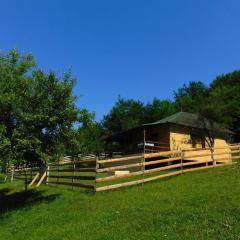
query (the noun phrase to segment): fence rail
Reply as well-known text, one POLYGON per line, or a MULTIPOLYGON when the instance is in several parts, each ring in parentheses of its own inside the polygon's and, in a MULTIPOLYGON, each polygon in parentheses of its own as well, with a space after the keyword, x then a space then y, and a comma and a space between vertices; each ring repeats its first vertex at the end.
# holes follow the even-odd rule
POLYGON ((190 172, 224 166, 235 163, 240 157, 240 144, 235 144, 230 146, 215 148, 212 153, 209 148, 201 149, 190 149, 166 151, 154 152, 148 152, 140 154, 130 155, 123 157, 117 157, 109 159, 103 159, 93 155, 73 157, 68 156, 62 159, 58 162, 52 163, 46 166, 44 171, 36 167, 34 168, 24 167, 26 168, 16 167, 11 169, 12 174, 12 178, 27 180, 31 187, 36 180, 38 187, 42 182, 53 185, 63 185, 90 189, 97 192, 129 186, 137 185, 164 178, 190 172))
POLYGON ((230 146, 214 148, 214 152, 212 153, 209 148, 201 149, 191 149, 155 152, 147 152, 143 155, 139 155, 134 157, 130 157, 120 158, 115 161, 114 159, 98 161, 99 165, 97 172, 102 173, 106 172, 110 175, 104 176, 105 175, 99 176, 96 180, 96 186, 95 191, 98 192, 103 191, 141 184, 163 178, 178 175, 189 172, 225 166, 234 163, 234 160, 240 159, 240 144, 230 146), (129 170, 127 171, 123 171, 117 174, 117 170, 129 170), (133 160, 137 160, 140 162, 134 163, 130 162, 133 160), (124 182, 119 183, 118 180, 124 180, 124 182), (131 170, 134 166, 136 170, 131 170), (144 161, 140 161, 143 157, 144 161), (110 167, 107 165, 112 164, 110 167))

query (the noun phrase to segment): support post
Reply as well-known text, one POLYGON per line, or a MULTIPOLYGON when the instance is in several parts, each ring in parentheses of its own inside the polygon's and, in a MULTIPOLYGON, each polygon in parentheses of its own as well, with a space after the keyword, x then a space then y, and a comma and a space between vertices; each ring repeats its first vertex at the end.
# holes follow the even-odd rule
POLYGON ((39 177, 40 175, 40 173, 37 173, 29 185, 29 187, 32 186, 39 177))
POLYGON ((14 179, 14 171, 15 169, 13 164, 12 170, 11 181, 15 180, 14 179))
POLYGON ((29 190, 28 189, 28 184, 27 171, 27 167, 26 164, 24 169, 25 177, 25 191, 29 190))
POLYGON ((217 163, 216 164, 215 154, 214 156, 215 150, 214 152, 215 148, 214 150, 214 145, 210 148, 211 150, 210 149, 211 153, 211 156, 213 167, 215 167, 217 163))
POLYGON ((145 155, 143 152, 142 161, 141 159, 142 163, 141 166, 142 170, 141 168, 142 172, 142 187, 144 183, 144 178, 145 168, 144 164, 145 160, 145 155))
POLYGON ((143 149, 142 164, 142 187, 144 183, 144 176, 145 168, 144 164, 145 160, 145 152, 146 138, 146 131, 144 127, 143 134, 143 149))
POLYGON ((30 178, 31 182, 33 178, 32 173, 32 163, 30 169, 31 167, 30 171, 31 169, 30 178))
POLYGON ((239 146, 238 150, 239 148, 239 158, 237 160, 238 167, 240 164, 240 143, 238 144, 239 146))
POLYGON ((6 182, 8 177, 8 164, 6 164, 5 169, 5 177, 4 182, 6 182))
POLYGON ((184 156, 184 152, 181 148, 181 174, 183 174, 183 162, 184 156))
POLYGON ((57 183, 59 183, 59 167, 60 163, 59 162, 59 158, 58 160, 58 172, 57 183))
POLYGON ((73 186, 75 175, 75 165, 76 167, 75 162, 75 156, 73 159, 73 169, 72 182, 72 189, 73 191, 73 186))
MULTIPOLYGON (((206 161, 206 166, 208 166, 208 161, 206 161)), ((210 153, 212 152, 210 151, 209 149, 210 153)))
POLYGON ((49 164, 47 167, 46 176, 46 184, 48 184, 49 178, 50 168, 49 164))
POLYGON ((96 159, 95 172, 95 176, 94 191, 96 194, 97 190, 97 184, 98 172, 97 172, 99 168, 99 164, 98 159, 99 159, 98 155, 96 155, 96 159))
POLYGON ((40 180, 36 186, 37 187, 39 187, 46 177, 47 176, 46 171, 45 171, 41 177, 40 180))

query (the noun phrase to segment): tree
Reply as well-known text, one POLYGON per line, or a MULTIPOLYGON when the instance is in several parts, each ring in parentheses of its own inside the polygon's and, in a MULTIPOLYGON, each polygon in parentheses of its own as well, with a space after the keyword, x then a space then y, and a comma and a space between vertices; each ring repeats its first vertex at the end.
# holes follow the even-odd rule
POLYGON ((149 123, 157 121, 161 119, 169 116, 175 113, 176 113, 176 109, 174 103, 168 100, 162 100, 155 98, 154 98, 152 102, 147 104, 145 107, 144 114, 144 123, 149 123))
POLYGON ((106 134, 110 134, 115 133, 135 127, 143 123, 144 115, 144 109, 145 111, 144 105, 142 102, 138 101, 132 99, 126 100, 120 97, 119 97, 117 102, 115 104, 111 110, 109 114, 105 115, 102 123, 104 128, 106 132, 106 134))
POLYGON ((0 145, 0 154, 2 165, 6 164, 10 159, 13 163, 22 164, 36 163, 39 164, 52 160, 59 155, 61 149, 62 154, 65 150, 64 143, 68 139, 70 130, 79 117, 79 111, 75 105, 76 98, 72 92, 74 84, 74 79, 69 71, 61 76, 57 76, 56 72, 50 71, 47 74, 36 66, 34 57, 31 55, 21 55, 17 50, 13 50, 6 54, 2 53, 0 56, 0 132, 1 136, 0 145), (7 150, 8 154, 4 155, 7 150))
POLYGON ((221 109, 221 117, 225 124, 227 124, 234 133, 233 138, 236 142, 240 142, 240 71, 234 71, 234 72, 219 76, 214 80, 210 86, 210 89, 212 97, 217 101, 219 109, 220 107, 221 109))
POLYGON ((213 164, 217 164, 214 158, 214 145, 216 137, 223 134, 226 139, 229 135, 225 128, 228 128, 232 118, 231 115, 227 114, 227 110, 229 106, 229 102, 227 98, 226 99, 222 98, 224 87, 222 87, 221 91, 206 87, 202 82, 190 82, 189 85, 185 85, 176 92, 175 93, 175 99, 176 109, 194 113, 198 114, 198 120, 201 126, 200 131, 199 129, 198 134, 205 141, 210 149, 211 153, 213 164))
POLYGON ((71 130, 72 134, 72 136, 70 144, 68 147, 68 152, 69 154, 73 154, 75 155, 79 153, 85 154, 94 153, 92 154, 97 154, 103 151, 103 150, 104 143, 102 139, 103 134, 103 130, 101 124, 95 121, 95 114, 91 112, 90 112, 86 109, 82 109, 81 112, 79 122, 80 120, 81 124, 76 130, 76 128, 71 130))
POLYGON ((216 166, 216 161, 214 157, 215 138, 216 140, 217 136, 220 136, 226 138, 228 137, 228 133, 225 127, 222 122, 221 117, 221 113, 220 109, 216 106, 216 102, 212 99, 210 98, 206 104, 201 106, 198 110, 197 115, 198 113, 198 119, 200 123, 201 129, 200 127, 198 134, 203 137, 201 137, 207 144, 209 148, 211 153, 211 158, 214 166, 215 164, 216 166))
POLYGON ((175 102, 175 106, 178 111, 184 111, 194 113, 198 111, 199 107, 199 106, 204 105, 204 104, 209 96, 209 91, 208 87, 204 85, 205 84, 200 81, 192 81, 187 85, 184 84, 182 88, 178 89, 177 92, 174 92, 175 102))

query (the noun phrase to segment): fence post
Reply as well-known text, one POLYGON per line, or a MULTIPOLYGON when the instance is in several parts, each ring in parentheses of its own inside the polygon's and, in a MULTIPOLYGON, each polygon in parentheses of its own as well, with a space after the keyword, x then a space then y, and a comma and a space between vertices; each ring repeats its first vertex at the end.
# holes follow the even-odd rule
POLYGON ((29 190, 27 189, 28 185, 27 171, 27 165, 23 166, 26 168, 24 168, 25 178, 25 191, 29 190))
POLYGON ((33 178, 32 175, 32 168, 33 168, 31 163, 30 168, 31 168, 30 171, 31 169, 30 176, 30 180, 31 182, 33 178))
POLYGON ((183 174, 183 165, 184 153, 182 149, 181 150, 181 174, 183 174))
POLYGON ((46 184, 48 184, 49 176, 50 170, 50 166, 48 164, 46 171, 46 184))
MULTIPOLYGON (((208 166, 208 160, 206 160, 206 166, 208 166)), ((211 155, 211 151, 209 149, 210 153, 211 155)), ((208 158, 207 156, 206 159, 208 158)), ((211 157, 211 156, 210 155, 210 157, 211 157)))
POLYGON ((145 153, 143 153, 142 160, 141 159, 142 163, 142 170, 141 168, 142 172, 142 187, 144 183, 144 178, 145 168, 144 164, 145 160, 145 153))
POLYGON ((239 162, 240 164, 240 143, 237 145, 239 145, 238 150, 239 148, 239 152, 238 155, 239 153, 239 158, 235 159, 237 160, 237 164, 240 165, 239 162))
POLYGON ((73 157, 73 168, 72 181, 72 191, 73 189, 74 186, 73 186, 75 175, 75 157, 73 157))
POLYGON ((95 177, 94 190, 95 194, 97 191, 97 184, 98 172, 99 166, 98 159, 99 159, 98 155, 96 155, 96 159, 95 170, 95 177))
POLYGON ((6 182, 8 177, 8 164, 6 164, 5 169, 5 175, 4 182, 6 182))
POLYGON ((13 164, 12 170, 11 181, 15 180, 14 179, 14 171, 15 169, 13 164))
POLYGON ((60 167, 59 158, 58 161, 58 166, 57 164, 58 172, 57 183, 59 183, 59 165, 60 167))
POLYGON ((144 178, 145 168, 144 164, 145 160, 146 144, 146 131, 144 127, 143 134, 143 149, 142 164, 142 187, 144 183, 144 178))

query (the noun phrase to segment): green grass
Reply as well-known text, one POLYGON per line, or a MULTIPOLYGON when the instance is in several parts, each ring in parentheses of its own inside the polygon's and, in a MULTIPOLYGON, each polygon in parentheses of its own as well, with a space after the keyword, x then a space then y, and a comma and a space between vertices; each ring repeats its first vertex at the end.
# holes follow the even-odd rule
POLYGON ((0 240, 10 239, 62 240, 69 239, 73 240, 110 239, 196 239, 240 239, 240 170, 236 167, 231 166, 190 173, 145 184, 144 186, 136 186, 94 194, 88 191, 80 189, 71 190, 71 187, 42 186, 37 190, 33 190, 26 193, 22 192, 23 182, 5 183, 0 183, 0 240))

